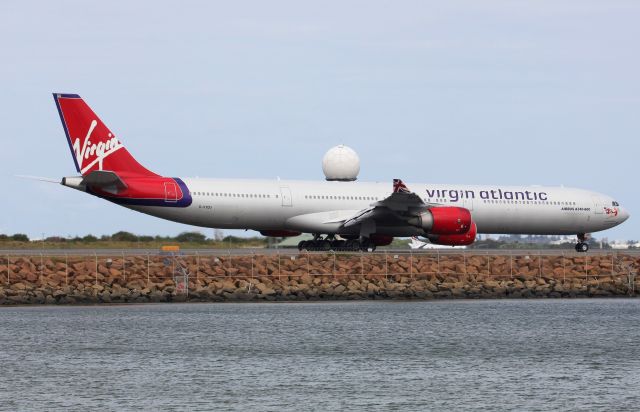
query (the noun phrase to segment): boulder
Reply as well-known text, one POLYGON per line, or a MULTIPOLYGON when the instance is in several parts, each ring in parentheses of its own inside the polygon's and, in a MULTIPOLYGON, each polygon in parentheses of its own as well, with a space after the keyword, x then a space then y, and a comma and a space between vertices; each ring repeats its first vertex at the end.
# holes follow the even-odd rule
POLYGON ((257 283, 255 286, 256 289, 259 290, 261 295, 273 295, 276 293, 275 290, 267 286, 263 283, 257 283))
POLYGON ((333 290, 334 294, 336 295, 340 295, 344 294, 347 289, 344 285, 340 284, 338 284, 333 290))
POLYGON ((14 290, 22 291, 27 289, 27 285, 25 283, 19 282, 17 283, 15 283, 10 287, 14 290))

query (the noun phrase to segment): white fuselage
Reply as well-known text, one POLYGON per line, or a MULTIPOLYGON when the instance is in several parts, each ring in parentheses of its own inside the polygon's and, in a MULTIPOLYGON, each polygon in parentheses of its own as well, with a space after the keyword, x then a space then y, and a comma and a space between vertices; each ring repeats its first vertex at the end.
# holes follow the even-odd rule
MULTIPOLYGON (((174 221, 203 227, 237 229, 270 230, 286 230, 313 233, 355 233, 341 227, 341 222, 391 194, 393 189, 388 182, 352 182, 183 178, 193 199, 192 205, 184 208, 149 206, 126 206, 138 211, 174 221)), ((625 221, 629 214, 609 196, 580 189, 559 187, 475 186, 406 183, 408 187, 426 202, 468 208, 477 227, 478 233, 533 234, 563 235, 594 232, 611 228, 625 221)), ((397 223, 377 224, 376 233, 398 236, 424 235, 423 229, 407 225, 398 226, 397 223)))

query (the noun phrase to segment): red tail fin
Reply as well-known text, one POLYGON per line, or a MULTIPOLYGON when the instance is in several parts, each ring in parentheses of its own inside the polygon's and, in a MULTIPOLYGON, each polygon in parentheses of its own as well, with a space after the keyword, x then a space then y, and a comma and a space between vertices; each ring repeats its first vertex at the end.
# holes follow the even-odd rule
POLYGON ((104 170, 117 172, 121 177, 132 176, 158 176, 137 162, 116 137, 97 116, 79 95, 53 93, 54 97, 63 125, 77 170, 84 176, 95 170, 104 170))

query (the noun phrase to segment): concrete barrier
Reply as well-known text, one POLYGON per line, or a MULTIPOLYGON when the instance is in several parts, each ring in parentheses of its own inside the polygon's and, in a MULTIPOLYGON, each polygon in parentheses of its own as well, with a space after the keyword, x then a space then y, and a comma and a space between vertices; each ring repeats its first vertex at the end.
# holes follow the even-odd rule
POLYGON ((638 296, 637 270, 640 265, 640 256, 622 253, 576 254, 572 253, 549 255, 513 252, 503 254, 466 252, 465 253, 304 253, 292 255, 267 254, 263 255, 131 255, 109 256, 102 255, 6 256, 0 258, 0 304, 68 304, 183 301, 336 300, 349 299, 421 299, 565 297, 624 296, 638 296))

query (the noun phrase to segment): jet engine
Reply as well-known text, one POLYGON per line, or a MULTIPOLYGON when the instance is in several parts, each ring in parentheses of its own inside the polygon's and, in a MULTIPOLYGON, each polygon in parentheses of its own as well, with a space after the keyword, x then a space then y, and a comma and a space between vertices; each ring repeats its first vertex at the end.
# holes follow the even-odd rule
POLYGON ((472 221, 471 214, 467 208, 443 206, 441 207, 433 207, 420 214, 419 216, 410 218, 407 222, 414 226, 419 227, 429 234, 440 235, 456 235, 468 233, 473 222, 472 221))
POLYGON ((440 245, 457 246, 464 246, 472 244, 475 240, 477 232, 477 228, 475 223, 471 221, 471 227, 468 232, 463 234, 445 235, 431 235, 431 234, 427 236, 431 243, 440 245))

